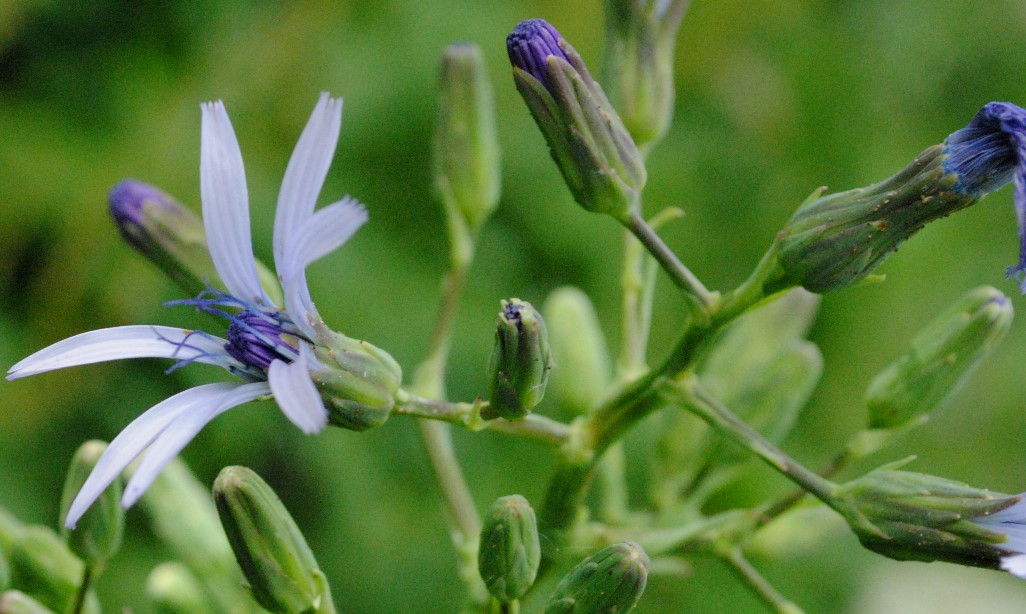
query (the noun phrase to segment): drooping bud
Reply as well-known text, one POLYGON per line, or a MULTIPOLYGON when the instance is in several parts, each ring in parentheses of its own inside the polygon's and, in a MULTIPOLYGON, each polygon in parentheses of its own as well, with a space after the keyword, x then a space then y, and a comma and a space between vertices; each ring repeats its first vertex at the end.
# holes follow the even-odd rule
POLYGON ((545 609, 545 614, 558 614, 627 613, 635 607, 646 587, 650 560, 642 548, 633 542, 624 542, 607 547, 593 555, 578 565, 561 581, 545 609))
POLYGON ((552 376, 552 390, 559 402, 576 414, 582 415, 596 408, 603 398, 610 381, 610 361, 605 339, 598 322, 594 307, 586 294, 577 288, 563 287, 553 291, 546 299, 543 310, 552 353, 552 363, 559 366, 552 376))
MULTIPOLYGON (((67 612, 76 598, 83 577, 84 565, 65 545, 56 533, 44 526, 26 526, 13 544, 10 554, 12 573, 12 585, 23 591, 46 607, 58 612, 67 612)), ((86 598, 84 612, 99 613, 99 606, 95 595, 91 590, 86 598)))
POLYGON ((1011 301, 991 286, 983 286, 968 293, 919 332, 904 353, 875 377, 868 387, 866 395, 871 428, 898 428, 937 409, 958 390, 972 372, 1006 335, 1010 327, 1013 313, 1011 301))
POLYGON ((18 590, 12 590, 0 594, 0 614, 53 614, 53 610, 46 607, 30 596, 18 590))
MULTIPOLYGON (((125 241, 158 266, 190 296, 194 296, 211 287, 224 288, 209 253, 204 226, 199 216, 166 193, 151 185, 132 179, 126 179, 114 186, 109 193, 109 210, 114 222, 125 241)), ((261 284, 275 302, 281 303, 281 290, 275 274, 261 264, 256 263, 261 284)))
POLYGON ((545 324, 541 316, 530 303, 515 298, 502 301, 496 327, 495 342, 489 363, 489 384, 488 397, 491 404, 482 411, 482 416, 489 419, 499 417, 510 420, 525 417, 543 398, 551 365, 551 356, 545 324))
POLYGON ((456 245, 465 232, 473 234, 494 210, 498 202, 501 176, 499 165, 500 153, 495 122, 494 101, 480 48, 470 42, 448 45, 444 52, 441 71, 439 101, 434 138, 433 160, 436 190, 446 208, 452 242, 456 245))
POLYGON ((106 443, 93 440, 82 444, 76 452, 68 471, 61 500, 62 533, 66 543, 72 552, 95 569, 101 569, 120 547, 124 528, 124 510, 121 506, 122 482, 120 477, 116 478, 80 518, 73 531, 63 526, 63 521, 75 497, 107 447, 106 443))
POLYGON ((666 134, 672 120, 675 93, 673 64, 677 33, 690 0, 605 0, 607 32, 605 58, 606 80, 612 102, 619 110, 624 123, 637 143, 643 150, 652 146, 666 134))
POLYGON ((328 584, 301 532, 273 490, 254 471, 238 466, 223 469, 214 483, 214 498, 223 526, 238 562, 249 584, 252 595, 259 604, 270 611, 284 614, 313 613, 334 613, 334 609, 328 584))
POLYGON ((155 567, 148 576, 146 583, 146 593, 154 611, 158 614, 212 614, 217 611, 211 607, 209 598, 205 593, 201 584, 188 568, 178 562, 166 562, 155 567))
POLYGON ((905 460, 873 471, 862 477, 838 487, 835 493, 837 500, 846 504, 833 506, 843 514, 864 547, 896 560, 944 561, 971 566, 999 568, 1003 560, 1026 552, 1026 537, 1022 536, 1021 525, 1026 519, 1026 509, 1020 504, 1021 496, 1009 496, 970 487, 962 483, 933 476, 896 470, 905 460))
POLYGON ((576 201, 589 211, 609 214, 623 222, 639 210, 639 195, 648 178, 644 163, 635 143, 600 86, 591 76, 582 59, 551 25, 541 19, 532 19, 520 23, 507 38, 507 48, 516 85, 546 140, 552 155, 576 201))
POLYGON ((499 498, 493 503, 484 519, 479 548, 478 564, 480 573, 490 593, 501 602, 507 603, 518 599, 526 593, 536 579, 541 553, 535 513, 526 499, 518 494, 499 498))
MULTIPOLYGON (((798 284, 817 293, 848 286, 869 274, 905 240, 929 222, 968 207, 987 194, 1016 178, 1015 200, 1021 245, 1020 263, 1007 270, 1006 277, 1021 276, 1026 268, 1026 110, 1009 103, 989 103, 977 114, 967 127, 950 135, 944 143, 927 149, 902 171, 886 181, 867 187, 821 197, 819 189, 799 208, 778 236, 779 262, 786 283, 798 284)), ((1022 278, 1021 288, 1026 292, 1026 278, 1022 278)))
POLYGON ((401 368, 388 352, 365 341, 353 339, 330 330, 320 322, 315 327, 316 336, 315 355, 325 369, 312 370, 311 374, 329 411, 329 424, 360 432, 381 425, 387 420, 395 403, 395 395, 401 385, 402 373, 401 368))

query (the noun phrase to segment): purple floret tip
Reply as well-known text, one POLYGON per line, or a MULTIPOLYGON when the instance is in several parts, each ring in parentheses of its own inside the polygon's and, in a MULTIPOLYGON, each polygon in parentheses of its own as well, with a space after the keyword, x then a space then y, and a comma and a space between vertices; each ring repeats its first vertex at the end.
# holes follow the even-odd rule
POLYGON ((550 24, 543 19, 537 18, 524 21, 517 25, 507 38, 507 51, 512 65, 530 74, 543 84, 548 86, 547 67, 547 58, 553 56, 568 60, 567 56, 560 44, 563 39, 559 32, 550 24))

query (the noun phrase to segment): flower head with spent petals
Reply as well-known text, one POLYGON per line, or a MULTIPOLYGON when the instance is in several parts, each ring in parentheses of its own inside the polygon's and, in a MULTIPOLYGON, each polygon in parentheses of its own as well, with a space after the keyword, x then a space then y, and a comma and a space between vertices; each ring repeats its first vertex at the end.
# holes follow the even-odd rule
MULTIPOLYGON (((368 344, 334 333, 324 325, 309 295, 305 267, 343 245, 368 218, 363 206, 349 197, 316 211, 316 203, 336 148, 342 117, 342 101, 323 93, 291 156, 281 187, 274 225, 274 259, 285 307, 278 307, 262 286, 251 242, 248 197, 242 157, 235 133, 221 101, 202 104, 201 155, 201 188, 203 220, 210 256, 226 292, 209 289, 193 300, 175 301, 228 319, 227 340, 199 331, 163 326, 124 326, 87 332, 61 341, 32 355, 9 368, 8 380, 62 368, 125 358, 168 358, 178 361, 171 370, 194 362, 218 365, 244 381, 207 384, 188 389, 160 403, 139 416, 113 440, 69 508, 65 524, 72 529, 83 513, 127 465, 149 448, 125 489, 122 506, 132 506, 161 470, 207 423, 224 411, 247 402, 272 396, 288 419, 308 435, 322 430, 336 411, 355 405, 366 418, 368 405, 388 411, 399 380, 399 368, 386 353, 368 344), (354 374, 349 370, 354 363, 362 370, 354 374)), ((351 428, 374 426, 370 423, 342 423, 351 428)))

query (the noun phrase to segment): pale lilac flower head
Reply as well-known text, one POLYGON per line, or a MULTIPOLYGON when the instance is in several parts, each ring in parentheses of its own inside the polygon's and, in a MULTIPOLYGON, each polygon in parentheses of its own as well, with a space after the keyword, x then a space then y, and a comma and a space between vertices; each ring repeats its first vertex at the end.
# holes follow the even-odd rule
MULTIPOLYGON (((122 506, 132 506, 161 470, 208 422, 224 411, 250 401, 273 396, 284 415, 305 433, 315 433, 327 425, 328 413, 310 373, 324 368, 313 355, 320 318, 309 294, 305 274, 306 266, 343 245, 368 218, 364 207, 349 197, 317 210, 315 206, 336 148, 341 123, 342 100, 322 94, 289 162, 281 186, 274 225, 273 251, 276 271, 282 286, 284 306, 276 305, 262 287, 251 243, 248 193, 240 147, 222 102, 202 104, 201 155, 200 171, 203 220, 211 258, 227 292, 209 290, 197 298, 177 302, 225 317, 229 322, 226 339, 199 331, 162 326, 124 326, 83 333, 45 348, 9 368, 8 380, 66 367, 126 358, 167 358, 177 361, 172 369, 194 362, 218 365, 244 381, 206 384, 180 392, 140 415, 113 440, 69 508, 65 524, 71 528, 100 494, 134 459, 147 450, 124 491, 122 506)), ((111 207, 116 222, 131 221, 133 203, 164 198, 163 193, 141 193, 137 182, 123 182, 111 192, 111 207)))
POLYGON ((990 515, 971 519, 971 522, 986 529, 1004 534, 1007 538, 1005 542, 997 545, 1001 550, 1010 553, 1001 558, 1000 568, 1020 578, 1026 579, 1026 499, 1020 499, 1017 503, 990 515))

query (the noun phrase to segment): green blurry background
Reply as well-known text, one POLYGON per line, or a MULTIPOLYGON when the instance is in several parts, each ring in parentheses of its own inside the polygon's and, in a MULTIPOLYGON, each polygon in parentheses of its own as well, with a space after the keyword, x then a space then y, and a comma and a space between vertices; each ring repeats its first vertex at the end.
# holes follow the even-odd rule
MULTIPOLYGON (((321 203, 350 194, 367 204, 372 220, 347 246, 310 270, 312 293, 329 325, 389 349, 409 373, 425 352, 447 256, 442 215, 430 192, 429 157, 439 54, 447 43, 466 39, 483 47, 495 89, 504 158, 504 194, 498 214, 486 225, 457 323, 449 388, 454 399, 480 395, 498 300, 513 295, 539 304, 552 288, 571 283, 591 293, 611 342, 616 347, 620 232, 613 222, 575 207, 509 77, 503 38, 519 20, 540 15, 556 25, 598 72, 604 28, 600 1, 356 0, 337 2, 174 2, 3 0, 0 14, 0 367, 78 331, 131 323, 196 324, 196 314, 161 304, 180 296, 170 282, 121 243, 105 212, 106 191, 125 176, 151 182, 198 208, 199 102, 223 98, 238 134, 246 163, 257 253, 269 261, 273 205, 288 156, 322 89, 346 98, 342 137, 321 203)), ((819 184, 840 190, 881 180, 967 121, 988 100, 1026 101, 1026 3, 1019 0, 858 1, 797 0, 695 1, 684 23, 678 51, 676 124, 650 158, 647 211, 674 204, 688 213, 663 233, 689 266, 712 288, 730 289, 744 278, 796 205, 819 184)), ((461 600, 441 501, 413 422, 400 418, 364 435, 333 429, 313 439, 292 428, 271 403, 230 411, 202 432, 182 455, 206 484, 227 464, 248 465, 273 484, 304 530, 330 580, 341 612, 452 612, 461 600)), ((932 225, 884 265, 888 282, 827 295, 813 336, 825 353, 826 375, 786 448, 800 460, 819 466, 865 421, 860 396, 870 376, 893 356, 917 328, 967 289, 986 283, 1017 293, 1001 276, 1018 252, 1010 188, 972 209, 932 225)), ((0 385, 0 504, 27 520, 55 525, 64 468, 77 444, 88 438, 109 439, 144 409, 183 388, 221 375, 199 366, 164 376, 165 362, 134 361, 77 368, 0 385)), ((776 553, 756 554, 755 562, 779 588, 810 612, 990 611, 1026 601, 1026 585, 998 573, 934 564, 899 564, 865 552, 841 525, 807 521, 776 533, 776 553)), ((1009 338, 946 411, 899 449, 870 460, 880 463, 916 452, 915 469, 1010 493, 1026 488, 1025 321, 1020 321, 1009 338)), ((552 463, 548 450, 501 435, 455 433, 479 507, 517 491, 538 504, 552 463)), ((698 557, 692 578, 654 578, 638 612, 765 611, 716 560, 698 557)), ((169 556, 136 510, 129 512, 127 545, 97 586, 107 610, 146 612, 141 590, 150 567, 169 556)), ((667 352, 685 308, 662 279, 651 355, 667 352)), ((749 503, 786 486, 759 466, 724 503, 749 503)))

